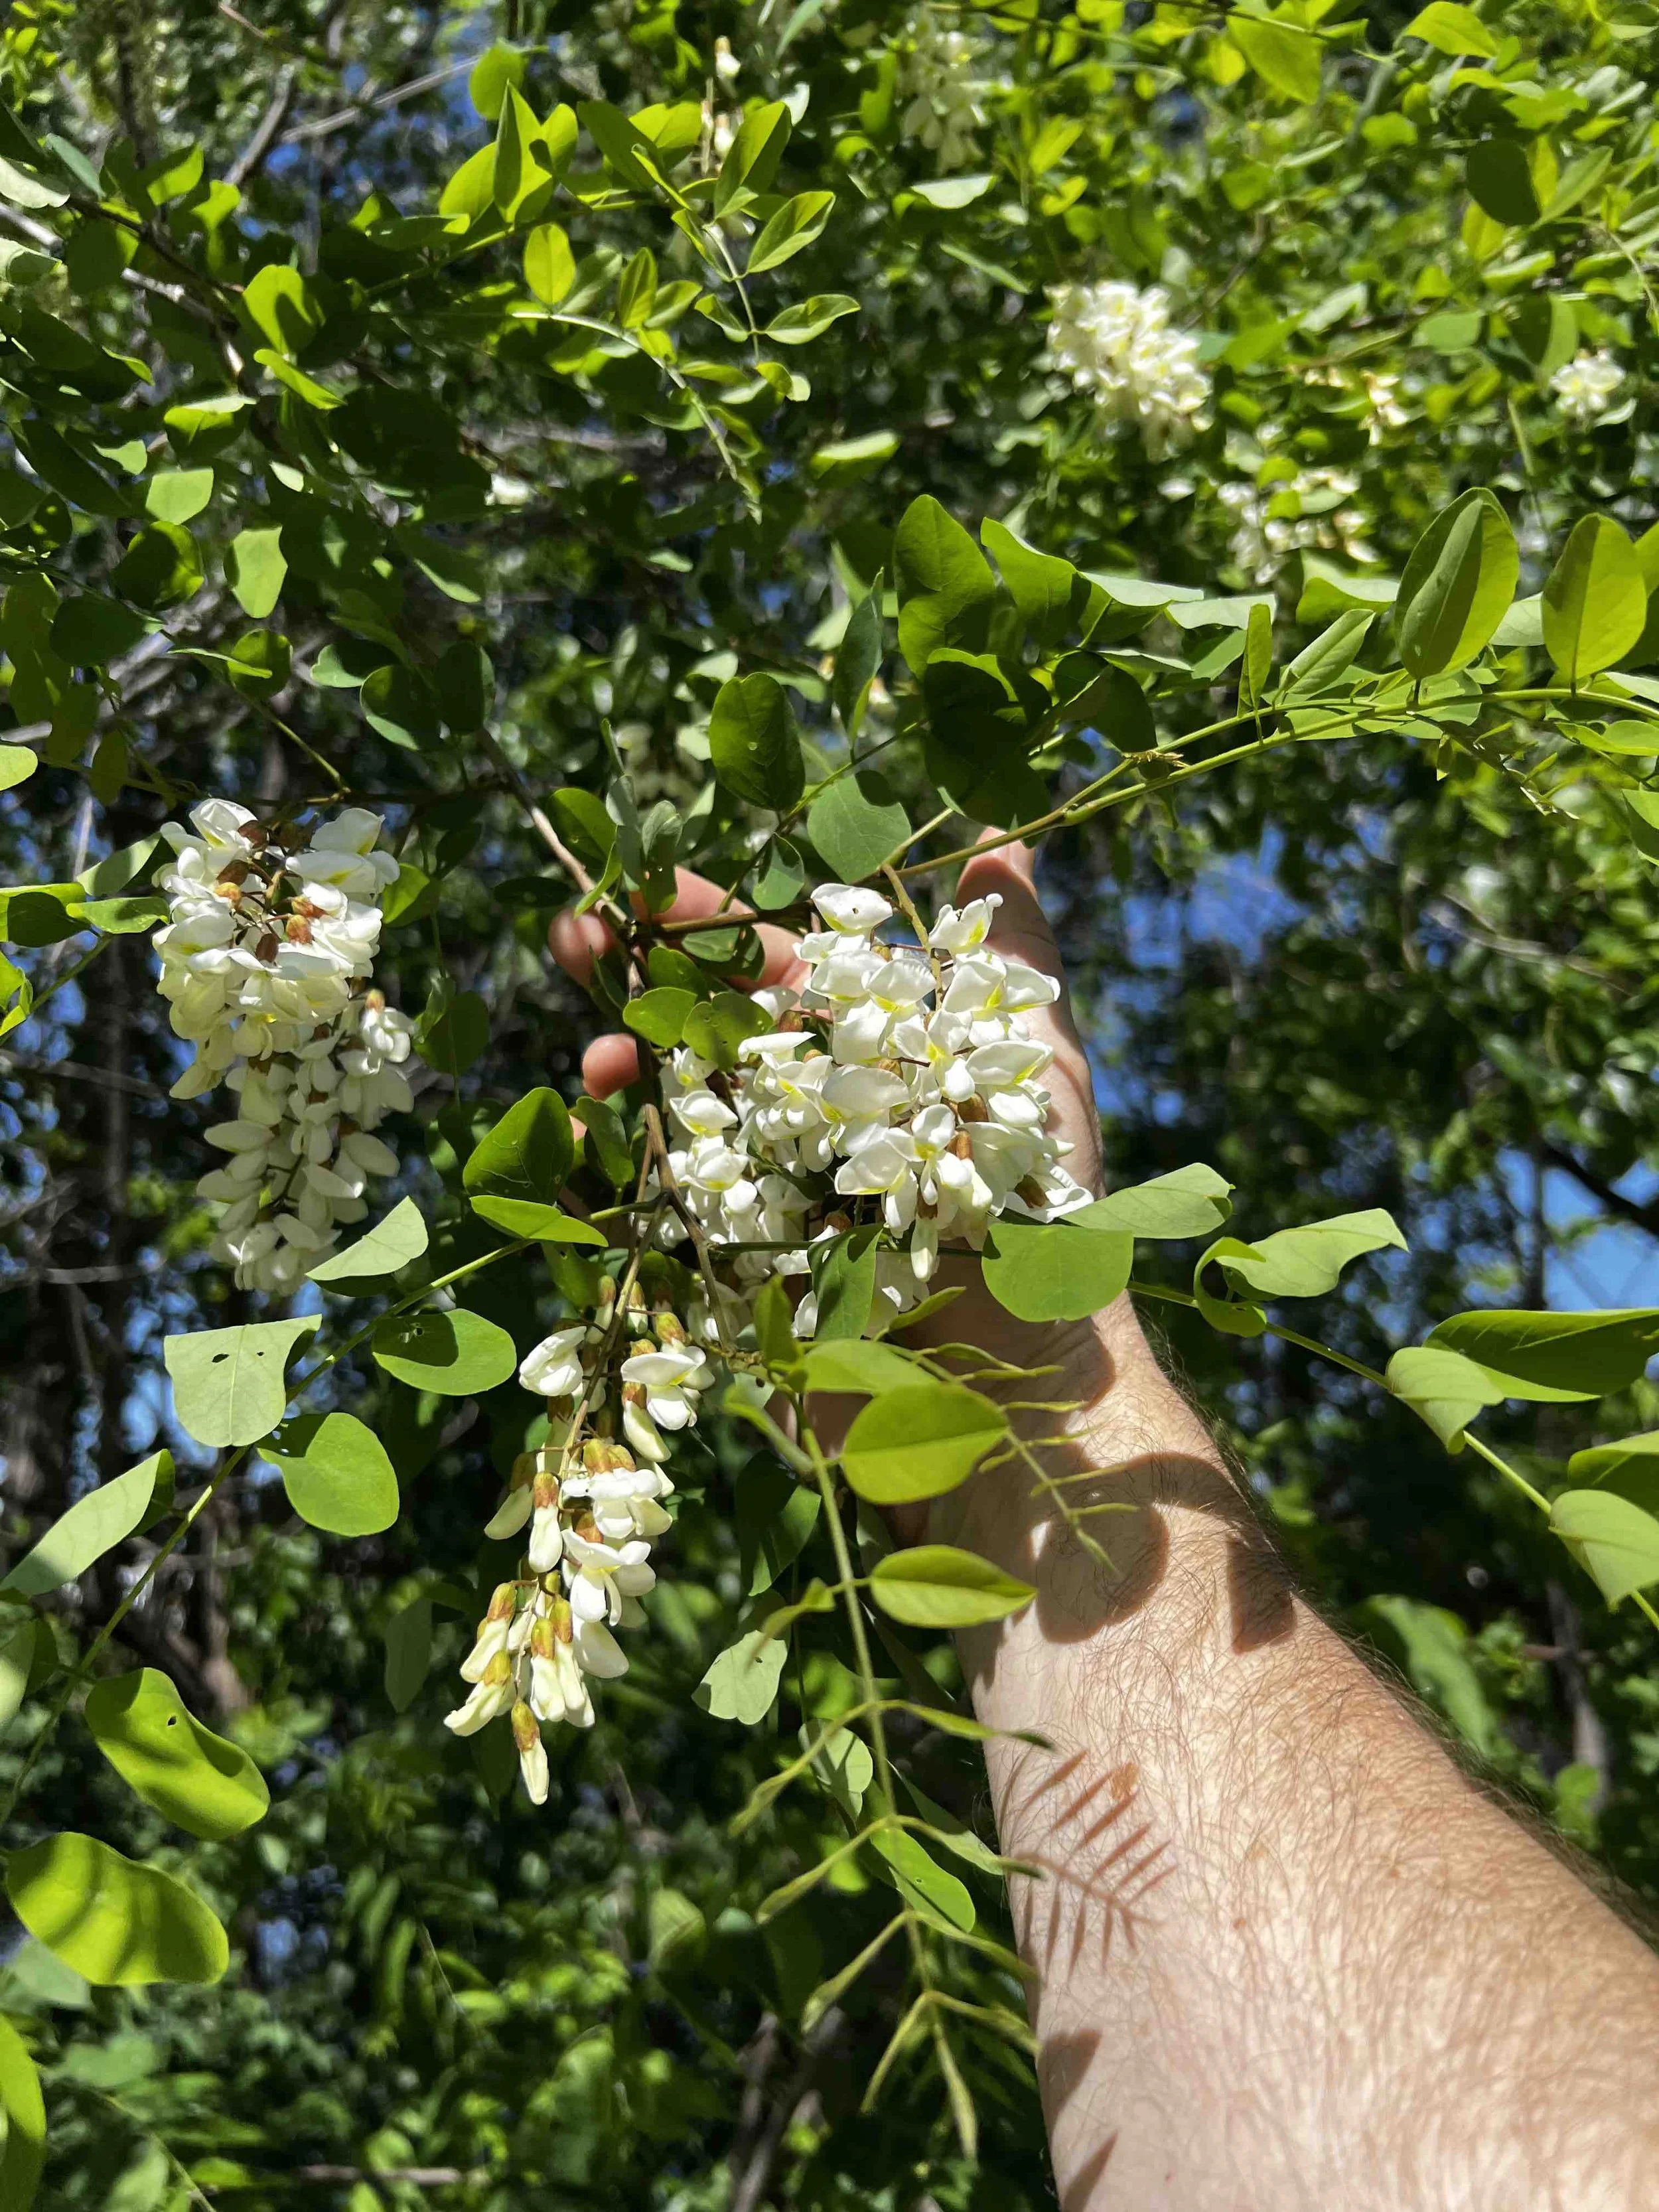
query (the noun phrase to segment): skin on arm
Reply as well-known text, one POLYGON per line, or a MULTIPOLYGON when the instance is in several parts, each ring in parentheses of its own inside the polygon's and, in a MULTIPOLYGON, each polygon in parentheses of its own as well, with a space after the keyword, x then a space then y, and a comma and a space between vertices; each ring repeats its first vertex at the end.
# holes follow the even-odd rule
MULTIPOLYGON (((902 1533, 978 1550, 1037 1588, 1024 1613, 958 1638, 979 1717, 997 1729, 1039 1731, 1053 1750, 1004 1740, 987 1747, 1001 1849, 1043 1871, 1011 1884, 1062 2212, 1436 2212, 1640 2207, 1659 2199, 1659 1966, 1644 1943, 1547 1849, 1467 1780, 1404 1704, 1291 1589, 1206 1428, 1161 1371, 1127 1297, 1091 1322, 1038 1330, 1013 1320, 957 1262, 965 1291, 940 1326, 1024 1365, 1060 1362, 1042 1395, 1078 1401, 1071 1446, 1047 1456, 1051 1474, 1099 1473, 1069 1494, 1116 1509, 1092 1522, 1112 1567, 1091 1556, 1015 1462, 910 1514, 902 1533)), ((1059 975, 1059 957, 1031 884, 1030 854, 1014 845, 969 862, 957 896, 1003 895, 993 947, 1059 975)), ((1098 1126, 1086 1064, 1065 997, 1027 1024, 1056 1048, 1046 1079, 1078 1179, 1100 1188, 1098 1126)), ((596 1096, 623 1086, 638 1070, 633 1039, 613 1036, 591 1047, 583 1075, 596 1096)), ((553 927, 554 953, 577 975, 605 939, 602 925, 563 916, 553 927)), ((768 980, 791 980, 789 941, 769 931, 768 980)), ((720 894, 686 878, 680 912, 711 908, 720 894)))

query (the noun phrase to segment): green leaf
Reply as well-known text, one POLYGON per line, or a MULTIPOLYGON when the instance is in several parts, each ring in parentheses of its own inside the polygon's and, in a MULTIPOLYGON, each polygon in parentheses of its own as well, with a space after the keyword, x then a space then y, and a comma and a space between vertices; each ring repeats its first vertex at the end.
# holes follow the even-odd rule
POLYGON ((151 1866, 137 1863, 88 1836, 70 1831, 11 1855, 6 1868, 6 1889, 14 1908, 28 1931, 61 1961, 96 1986, 131 1986, 161 1982, 198 1984, 217 1982, 228 1965, 228 1946, 224 1929, 205 1904, 184 1883, 151 1866))
POLYGON ((825 1341, 860 1338, 868 1325, 874 1298, 878 1230, 866 1225, 831 1239, 819 1239, 808 1249, 812 1284, 817 1304, 817 1340, 825 1341))
POLYGON ((890 1869, 896 1887, 906 1899, 966 1933, 973 1929, 976 1917, 972 1896, 959 1879, 937 1865, 918 1839, 906 1830, 881 1829, 870 1837, 870 1843, 890 1869))
POLYGON ((1468 1631, 1456 1613, 1400 1595, 1378 1595, 1365 1601, 1356 1609, 1360 1622, 1404 1668, 1414 1688, 1451 1722, 1466 1741, 1482 1756, 1491 1757, 1500 1749, 1503 1734, 1468 1655, 1468 1631))
POLYGON ((995 181, 992 174, 981 173, 945 177, 916 182, 906 187, 908 192, 928 206, 952 212, 981 198, 995 181))
POLYGON ((0 2200, 10 2212, 31 2212, 46 2155, 46 2115, 38 2074, 26 2045, 10 2021, 0 2014, 0 2115, 4 2120, 3 2141, 0 2141, 0 2200))
POLYGON ((1040 1322, 1083 1319, 1104 1311, 1126 1288, 1133 1264, 1133 1237, 1106 1230, 1078 1226, 1067 1219, 1041 1224, 1003 1214, 994 1221, 982 1263, 986 1287, 1000 1305, 1023 1321, 1040 1322))
POLYGON ((1372 1209, 1274 1233, 1250 1245, 1238 1245, 1236 1240, 1223 1240, 1231 1248, 1218 1255, 1218 1263, 1236 1290, 1242 1285, 1265 1297, 1321 1296, 1335 1287, 1344 1267, 1357 1256, 1387 1248, 1408 1249, 1402 1233, 1386 1210, 1372 1209))
POLYGON ((852 885, 861 882, 902 848, 910 835, 911 826, 907 810, 892 796, 891 787, 876 771, 870 770, 856 775, 846 775, 830 784, 809 808, 806 821, 807 836, 836 879, 852 885))
POLYGON ((270 264, 255 272, 240 295, 243 313, 277 353, 289 359, 296 357, 321 329, 325 319, 324 311, 300 271, 284 264, 270 264))
POLYGON ((911 503, 900 520, 894 540, 895 574, 899 602, 898 631, 901 651, 912 672, 920 678, 936 650, 953 639, 964 617, 994 596, 996 586, 989 567, 968 533, 932 495, 924 495, 911 503))
POLYGON ((1230 1217, 1231 1184, 1209 1166, 1194 1163, 1139 1184, 1120 1188, 1066 1218, 1086 1230, 1120 1231, 1148 1241, 1176 1240, 1212 1233, 1230 1217))
POLYGON ((836 201, 834 192, 813 190, 793 196, 765 222, 749 254, 746 274, 750 276, 779 265, 816 240, 824 228, 836 201))
POLYGON ((693 1703, 713 1717, 736 1721, 747 1727, 757 1724, 773 1705, 788 1650, 787 1639, 752 1630, 716 1656, 693 1692, 693 1703))
POLYGON ((573 786, 555 791, 547 802, 560 837, 589 869, 602 876, 607 868, 617 845, 617 827, 599 795, 573 786))
POLYGON ((360 696, 363 714, 371 726, 392 743, 408 750, 420 750, 435 744, 442 732, 442 715, 435 691, 424 678, 396 660, 371 671, 363 682, 360 696))
POLYGON ((231 543, 226 551, 226 577, 240 607, 252 620, 262 620, 273 611, 280 598, 288 565, 282 550, 281 527, 244 528, 231 543))
POLYGON ((438 211, 442 217, 464 217, 471 225, 488 212, 494 223, 494 179, 496 149, 493 141, 476 150, 447 180, 439 198, 438 211))
POLYGON ((39 765, 39 757, 27 746, 0 744, 0 792, 16 787, 34 774, 39 765))
POLYGON ((5 899, 3 928, 6 940, 28 949, 36 949, 64 940, 83 931, 86 926, 79 918, 78 907, 69 904, 71 890, 78 894, 78 887, 64 886, 62 891, 30 889, 13 892, 5 899))
POLYGON ((836 320, 860 312, 860 301, 850 295, 837 294, 816 295, 783 311, 765 328, 763 334, 777 343, 791 345, 803 344, 817 337, 836 320))
POLYGON ((708 726, 710 754, 716 778, 734 795, 781 815, 795 806, 805 787, 805 765, 787 697, 781 685, 770 675, 760 673, 725 682, 715 697, 708 726))
POLYGON ((874 1395, 891 1389, 910 1387, 923 1378, 914 1358, 899 1348, 882 1341, 853 1337, 813 1341, 804 1349, 804 1365, 806 1388, 817 1391, 874 1395))
POLYGON ((426 1008, 417 1031, 416 1043, 428 1064, 458 1077, 487 1053, 490 1041, 489 1009, 480 994, 467 990, 453 995, 443 994, 426 1008))
POLYGON ((1659 1309, 1553 1312, 1523 1310, 1474 1310, 1448 1318, 1431 1331, 1428 1344, 1455 1350, 1504 1380, 1508 1396, 1537 1401, 1568 1401, 1595 1397, 1628 1387, 1640 1377, 1659 1345, 1659 1309))
POLYGON ((590 1164, 596 1164, 614 1189, 620 1191, 633 1185, 636 1170, 624 1122, 614 1103, 584 1097, 577 1102, 576 1116, 585 1130, 584 1157, 590 1164))
POLYGON ((680 1042, 687 1019, 698 1000, 691 991, 674 987, 664 987, 647 990, 626 1004, 623 1016, 625 1025, 659 1051, 669 1050, 680 1042))
POLYGON ((526 240, 524 263, 526 282, 532 293, 546 305, 556 307, 569 294, 575 279, 575 261, 567 234, 557 223, 545 222, 532 228, 526 240))
POLYGON ((198 550, 189 532, 179 525, 156 521, 139 531, 110 574, 110 581, 118 593, 148 612, 160 612, 191 599, 203 582, 203 571, 198 550))
POLYGON ((1577 1451, 1569 1459, 1568 1479, 1575 1486, 1607 1488, 1650 1512, 1659 1511, 1659 1431, 1648 1431, 1611 1443, 1577 1451))
POLYGON ((1479 206, 1496 222, 1505 226, 1527 227, 1538 220, 1541 210, 1523 145, 1516 139, 1498 138, 1480 141, 1469 149, 1466 160, 1466 176, 1470 193, 1479 206))
POLYGON ((818 1492, 795 1481, 787 1471, 765 1456, 759 1456, 744 1468, 737 1483, 735 1517, 743 1587, 753 1596, 769 1590, 799 1555, 816 1526, 822 1502, 818 1492))
POLYGON ((855 743, 872 682, 880 669, 883 658, 883 572, 878 569, 868 593, 853 608, 836 655, 830 696, 850 744, 855 743))
POLYGON ((694 1005, 683 1020, 683 1040, 696 1054, 728 1073, 738 1065, 738 1047, 744 1039, 771 1028, 771 1018, 750 999, 739 993, 727 991, 705 1002, 694 1005))
POLYGON ((1506 515, 1490 490, 1472 489, 1434 520, 1415 545, 1402 578, 1396 605, 1397 634, 1401 660, 1419 679, 1466 665, 1489 643, 1513 598, 1519 571, 1518 548, 1506 515))
POLYGON ((463 1170, 463 1187, 476 1211, 518 1234, 548 1236, 546 1227, 518 1228, 502 1218, 499 1204, 555 1210, 574 1159, 574 1139, 567 1108, 556 1091, 540 1086, 517 1101, 475 1146, 463 1170), (489 1210, 481 1201, 497 1202, 489 1210))
POLYGON ((27 1598, 42 1595, 76 1578, 138 1528, 148 1512, 158 1482, 170 1486, 174 1465, 170 1453, 162 1449, 76 1501, 56 1521, 8 1574, 0 1587, 27 1598))
POLYGON ((280 634, 258 629, 246 632, 235 641, 227 659, 226 672, 234 687, 248 697, 270 698, 288 681, 292 669, 292 650, 287 637, 280 634))
POLYGON ((1080 598, 1086 593, 1087 586, 1070 562, 1036 551, 1003 525, 988 517, 981 525, 981 543, 994 559, 1030 636, 1040 644, 1052 644, 1070 625, 1080 598))
POLYGON ((1459 3, 1459 0, 1431 0, 1399 35, 1421 40, 1450 57, 1468 55, 1487 59, 1495 58, 1498 51, 1498 39, 1471 7, 1459 3))
POLYGON ((189 1712, 167 1675, 148 1668, 96 1682, 83 1708, 86 1724, 106 1757, 140 1799, 188 1832, 207 1840, 222 1840, 259 1821, 270 1807, 268 1786, 246 1752, 211 1732, 189 1712))
POLYGON ((414 1702, 424 1684, 432 1657, 434 1608, 429 1597, 418 1597, 407 1605, 388 1622, 385 1632, 386 1651, 383 1677, 386 1692, 395 1711, 402 1714, 414 1702))
POLYGON ((956 1383, 927 1382, 887 1391, 871 1401, 851 1424, 841 1457, 848 1482, 858 1495, 878 1504, 902 1504, 943 1494, 963 1481, 987 1452, 1006 1435, 1006 1422, 1000 1408, 974 1390, 956 1383))
POLYGON ((1617 1605, 1626 1595, 1659 1582, 1659 1519, 1621 1495, 1605 1489, 1569 1490, 1553 1499, 1550 1525, 1597 1584, 1609 1605, 1617 1605))
POLYGON ((1283 12, 1270 18, 1246 13, 1236 7, 1225 17, 1226 33, 1255 75, 1271 89, 1297 104, 1308 104, 1317 98, 1321 88, 1322 44, 1308 27, 1283 12))
POLYGON ((1616 662, 1642 635, 1647 615, 1647 588, 1635 550, 1621 526, 1607 517, 1587 514, 1576 525, 1542 591, 1543 643, 1557 669, 1573 685, 1616 662))
POLYGON ((355 1537, 380 1533, 396 1523, 400 1504, 397 1477, 386 1450, 374 1433, 354 1416, 339 1412, 304 1415, 285 1425, 280 1435, 281 1450, 275 1443, 266 1443, 261 1455, 279 1470, 292 1508, 309 1525, 337 1535, 355 1537))
POLYGON ((425 1253, 429 1242, 426 1223, 412 1199, 405 1198, 362 1238, 307 1270, 308 1279, 329 1285, 353 1286, 392 1274, 425 1253))
POLYGON ((0 1644, 0 1733, 10 1725, 31 1691, 57 1667, 56 1643, 45 1619, 25 1615, 22 1624, 0 1644))
POLYGON ((236 1447, 264 1439, 281 1419, 289 1396, 284 1367, 298 1340, 316 1330, 320 1317, 313 1316, 168 1337, 163 1346, 167 1370, 173 1382, 175 1416, 195 1441, 211 1447, 236 1447))
POLYGON ((451 1310, 425 1310, 400 1316, 390 1316, 377 1323, 371 1347, 377 1362, 387 1373, 413 1388, 444 1396, 478 1395, 510 1378, 519 1364, 513 1340, 501 1328, 466 1309, 451 1310))
POLYGON ((154 519, 181 524, 186 523, 205 509, 213 496, 215 480, 211 467, 190 470, 159 471, 149 478, 145 489, 145 510, 154 519))
POLYGON ((483 1195, 471 1200, 473 1210, 482 1218, 515 1237, 532 1238, 548 1244, 588 1246, 603 1250, 608 1243, 604 1234, 585 1221, 546 1203, 483 1195))
POLYGON ((487 48, 474 64, 468 78, 468 96, 476 112, 485 121, 497 121, 508 89, 522 85, 526 65, 526 55, 514 47, 497 41, 487 48))
POLYGON ((1364 644, 1376 617, 1357 607, 1340 616, 1290 663, 1278 696, 1287 700, 1313 697, 1335 685, 1352 664, 1364 644))
POLYGON ((873 1601, 891 1618, 910 1626, 952 1629, 1000 1619, 1027 1604, 1036 1595, 1034 1588, 973 1553, 947 1545, 930 1544, 900 1551, 880 1559, 871 1571, 870 1591, 873 1601))
POLYGON ((791 132, 792 120, 787 103, 779 101, 757 105, 746 113, 720 166, 714 198, 714 214, 724 215, 737 202, 739 209, 769 190, 791 132))
POLYGON ((1485 1407, 1502 1402, 1511 1393, 1506 1382, 1472 1359, 1448 1347, 1428 1345, 1400 1350, 1391 1357, 1385 1373, 1392 1393, 1413 1407, 1452 1453, 1462 1451, 1466 1425, 1485 1407))
POLYGON ((88 592, 65 599, 52 621, 49 635, 52 648, 74 666, 100 665, 133 648, 148 633, 151 626, 143 615, 117 601, 88 592))

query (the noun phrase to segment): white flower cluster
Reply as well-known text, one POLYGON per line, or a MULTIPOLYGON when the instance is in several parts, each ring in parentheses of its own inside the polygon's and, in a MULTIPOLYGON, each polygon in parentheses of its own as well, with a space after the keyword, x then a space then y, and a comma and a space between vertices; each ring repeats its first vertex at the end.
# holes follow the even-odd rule
MULTIPOLYGON (((655 1585, 651 1547, 669 1528, 668 1440, 692 1427, 715 1370, 703 1344, 728 1345, 746 1322, 754 1292, 771 1277, 807 1278, 811 1246, 865 1224, 882 1230, 873 1328, 917 1305, 937 1267, 942 1239, 980 1249, 997 1214, 1051 1221, 1090 1201, 1062 1164, 1071 1147, 1048 1130, 1049 1046, 1027 1035, 1020 1017, 1057 999, 1057 981, 988 946, 997 896, 942 910, 923 945, 890 946, 876 936, 895 909, 874 890, 831 884, 812 894, 824 927, 799 939, 805 984, 755 994, 772 1026, 742 1042, 738 1066, 728 1072, 682 1045, 664 1066, 664 1097, 675 1137, 666 1158, 678 1197, 702 1228, 714 1282, 690 1307, 690 1331, 671 1310, 648 1310, 636 1284, 619 1315, 616 1285, 605 1279, 597 1311, 552 1331, 520 1364, 520 1382, 548 1401, 548 1440, 515 1460, 508 1491, 485 1532, 500 1540, 529 1531, 519 1577, 497 1589, 461 1673, 471 1689, 446 1724, 463 1735, 509 1715, 526 1789, 538 1804, 549 1793, 544 1724, 592 1725, 589 1679, 619 1676, 629 1664, 613 1631, 639 1624, 641 1597, 655 1585)), ((803 1285, 793 1325, 802 1338, 816 1332, 817 1297, 803 1285)), ((663 1236, 678 1233, 678 1216, 663 1212, 663 1236)))
POLYGON ((1139 425, 1149 455, 1160 459, 1190 435, 1210 398, 1210 381, 1198 363, 1198 341, 1194 336, 1170 328, 1168 294, 1159 286, 1141 290, 1126 282, 1103 282, 1092 284, 1067 283, 1049 289, 1052 311, 1046 360, 1095 402, 1103 417, 1139 425))
POLYGON ((1343 504, 1358 490, 1358 477, 1333 469, 1299 471, 1289 483, 1264 488, 1239 481, 1222 483, 1216 495, 1236 520, 1228 548, 1231 560, 1257 584, 1271 581, 1294 552, 1310 550, 1336 551, 1361 566, 1378 557, 1363 536, 1369 521, 1362 509, 1343 504), (1291 517, 1269 512, 1277 492, 1293 492, 1300 511, 1291 517))
POLYGON ((1583 351, 1556 371, 1551 380, 1551 388, 1562 414, 1573 422, 1586 427, 1607 418, 1613 412, 1616 396, 1626 381, 1625 369, 1604 348, 1595 352, 1583 351))
POLYGON ((530 1529, 521 1577, 497 1589, 461 1673, 473 1689, 445 1723, 458 1735, 471 1735, 501 1713, 510 1713, 525 1786, 536 1803, 546 1801, 550 1778, 541 1724, 564 1721, 586 1728, 595 1719, 586 1678, 613 1678, 627 1672, 628 1662, 612 1632, 643 1620, 638 1599, 655 1584, 650 1547, 672 1523, 660 1500, 672 1492, 665 1438, 696 1424, 698 1396, 713 1378, 708 1361, 671 1310, 647 1311, 635 1288, 623 1315, 629 1350, 619 1366, 617 1402, 611 1405, 605 1364, 617 1338, 615 1285, 609 1283, 594 1316, 556 1329, 527 1354, 518 1372, 521 1384, 549 1401, 549 1441, 515 1461, 509 1492, 485 1532, 498 1540, 530 1529), (596 1418, 607 1428, 621 1427, 625 1442, 580 1433, 596 1418))
POLYGON ((368 1179, 396 1171, 397 1157, 373 1132, 386 1115, 413 1103, 403 1066, 411 1053, 411 1024, 368 986, 381 923, 378 902, 398 869, 394 857, 377 848, 381 817, 355 807, 317 825, 305 847, 263 827, 249 810, 223 799, 207 799, 191 811, 191 827, 163 825, 176 859, 157 878, 171 916, 155 938, 173 1030, 196 1047, 194 1060, 171 1089, 173 1097, 195 1098, 222 1084, 236 1095, 235 1118, 209 1128, 206 1139, 228 1158, 196 1185, 198 1196, 222 1202, 214 1255, 234 1264, 239 1287, 289 1293, 331 1247, 338 1226, 365 1218, 368 1179))
MULTIPOLYGON (((743 1042, 738 1069, 730 1077, 684 1045, 672 1052, 664 1073, 665 1098, 676 1137, 668 1167, 720 1263, 721 1245, 781 1248, 732 1252, 727 1261, 741 1286, 810 1273, 809 1246, 867 1220, 884 1227, 890 1243, 877 1255, 878 1315, 889 1321, 918 1303, 936 1268, 941 1238, 981 1249, 993 1218, 1006 1211, 1047 1222, 1089 1201, 1061 1163, 1071 1147, 1048 1130, 1049 1096, 1039 1083, 1053 1049, 1026 1035, 1019 1016, 1058 997, 1056 981, 987 946, 997 896, 943 910, 922 947, 890 947, 873 935, 894 910, 875 890, 830 884, 812 894, 826 927, 801 938, 799 953, 811 976, 799 992, 781 988, 756 994, 775 1026, 743 1042)), ((809 1337, 816 1328, 816 1298, 809 1291, 796 1308, 796 1333, 809 1337)))
POLYGON ((936 155, 941 171, 957 169, 974 158, 978 151, 976 134, 986 120, 981 103, 986 86, 973 75, 972 65, 979 49, 960 31, 942 29, 926 14, 916 23, 902 59, 900 81, 902 95, 908 100, 900 128, 936 155))

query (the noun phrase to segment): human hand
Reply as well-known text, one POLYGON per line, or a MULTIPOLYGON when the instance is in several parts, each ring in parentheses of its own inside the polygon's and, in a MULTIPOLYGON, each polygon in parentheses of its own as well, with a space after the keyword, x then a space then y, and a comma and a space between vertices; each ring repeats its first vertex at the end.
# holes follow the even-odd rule
MULTIPOLYGON (((1099 1130, 1086 1060, 1067 1000, 1058 949, 1035 890, 1030 853, 1016 843, 989 849, 967 863, 956 896, 959 905, 988 896, 1000 900, 987 949, 1052 976, 1061 988, 1055 1003, 1029 1011, 1022 1018, 1026 1032, 1051 1048, 1054 1057, 1041 1079, 1051 1098, 1050 1127, 1071 1148, 1066 1167, 1090 1191, 1101 1191, 1099 1130)), ((934 1287, 953 1287, 960 1293, 946 1310, 905 1331, 905 1342, 922 1348, 946 1341, 973 1346, 1015 1369, 1045 1369, 1040 1398, 1072 1401, 1084 1415, 1103 1395, 1125 1355, 1147 1357, 1127 1298, 1107 1314, 1069 1324, 1036 1327, 1017 1321, 986 1291, 977 1260, 943 1254, 934 1287)), ((615 945, 614 935, 601 917, 567 911, 556 920, 549 934, 553 954, 574 980, 586 985, 595 957, 615 945)), ((583 1059, 583 1077, 589 1095, 603 1099, 637 1079, 641 1069, 637 1041, 617 1031, 596 1039, 583 1059)), ((763 969, 757 982, 797 987, 807 978, 793 933, 763 923, 763 969)), ((713 917, 725 894, 708 880, 681 872, 677 900, 666 918, 682 921, 713 917)), ((814 1403, 814 1419, 826 1442, 832 1443, 856 1402, 814 1403)), ((999 1498, 1024 1494, 1027 1486, 1006 1476, 994 1486, 999 1498)), ((919 1511, 905 1516, 907 1534, 915 1534, 928 1516, 919 1511)), ((957 1504, 936 1506, 934 1525, 955 1518, 957 1504)), ((1031 1385, 1016 1381, 1003 1395, 1030 1398, 1031 1385)), ((1052 1417, 1036 1425, 1053 1429, 1052 1417)))

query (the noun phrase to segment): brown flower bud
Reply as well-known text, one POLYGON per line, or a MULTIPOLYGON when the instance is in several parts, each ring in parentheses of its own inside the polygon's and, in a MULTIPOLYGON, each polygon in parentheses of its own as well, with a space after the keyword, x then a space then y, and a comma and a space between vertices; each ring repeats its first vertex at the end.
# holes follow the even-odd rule
POLYGON ((559 1486, 556 1478, 546 1472, 538 1472, 535 1476, 532 1491, 533 1510, 537 1511, 556 1507, 559 1500, 559 1486))
POLYGON ((984 1103, 976 1094, 973 1094, 956 1106, 955 1109, 959 1121, 966 1123, 982 1123, 989 1120, 988 1109, 984 1103))
POLYGON ((511 1711, 511 1724, 516 1747, 520 1754, 533 1750, 541 1739, 540 1725, 529 1705, 520 1700, 514 1703, 511 1711))
POLYGON ((574 1639, 574 1616, 568 1601, 561 1595, 554 1595, 550 1616, 554 1638, 560 1642, 569 1644, 574 1639))

